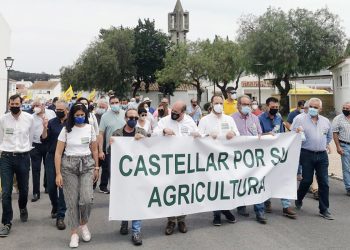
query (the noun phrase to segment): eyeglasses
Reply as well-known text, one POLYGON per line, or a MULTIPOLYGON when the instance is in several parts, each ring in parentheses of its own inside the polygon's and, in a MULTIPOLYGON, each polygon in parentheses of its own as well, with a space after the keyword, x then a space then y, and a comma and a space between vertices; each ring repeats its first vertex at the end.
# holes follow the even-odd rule
POLYGON ((136 121, 140 118, 136 117, 127 117, 129 121, 130 120, 136 120, 136 121))
POLYGON ((309 108, 320 109, 318 107, 314 106, 309 106, 309 108))

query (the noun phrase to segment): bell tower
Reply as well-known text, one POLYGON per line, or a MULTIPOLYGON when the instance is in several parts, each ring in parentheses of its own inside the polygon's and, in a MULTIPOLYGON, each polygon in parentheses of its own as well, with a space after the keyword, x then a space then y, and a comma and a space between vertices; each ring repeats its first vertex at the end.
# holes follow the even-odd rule
POLYGON ((187 42, 186 41, 186 33, 189 32, 189 13, 188 11, 184 11, 181 3, 180 0, 177 0, 174 10, 174 11, 168 14, 168 31, 170 35, 171 39, 172 42, 176 44, 183 43, 187 42))

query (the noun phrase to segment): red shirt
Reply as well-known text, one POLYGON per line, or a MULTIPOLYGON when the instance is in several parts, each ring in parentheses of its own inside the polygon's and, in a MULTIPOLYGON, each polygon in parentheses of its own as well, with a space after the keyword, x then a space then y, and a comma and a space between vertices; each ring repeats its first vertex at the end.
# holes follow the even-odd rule
POLYGON ((259 108, 257 109, 253 111, 252 110, 252 114, 256 115, 257 116, 258 116, 263 113, 259 108))

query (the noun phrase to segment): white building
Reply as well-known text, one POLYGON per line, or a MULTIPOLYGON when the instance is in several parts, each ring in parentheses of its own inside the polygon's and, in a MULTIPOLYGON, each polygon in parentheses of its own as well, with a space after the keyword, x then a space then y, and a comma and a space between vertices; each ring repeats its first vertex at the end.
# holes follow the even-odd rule
POLYGON ((348 58, 343 59, 334 65, 329 68, 329 69, 333 74, 333 81, 334 101, 334 106, 337 113, 341 113, 343 103, 350 101, 350 57, 346 57, 348 58))
POLYGON ((34 99, 47 100, 52 99, 55 97, 60 97, 62 89, 61 86, 61 82, 57 81, 36 81, 32 86, 28 88, 28 92, 30 92, 32 98, 30 99, 36 100, 34 99))
MULTIPOLYGON (((1 14, 0 15, 0 88, 1 90, 5 90, 7 87, 7 71, 5 67, 4 59, 9 56, 10 56, 10 43, 11 31, 9 26, 1 14)), ((1 91, 0 92, 0 115, 4 113, 5 113, 6 105, 7 102, 6 98, 7 94, 6 91, 1 91)))

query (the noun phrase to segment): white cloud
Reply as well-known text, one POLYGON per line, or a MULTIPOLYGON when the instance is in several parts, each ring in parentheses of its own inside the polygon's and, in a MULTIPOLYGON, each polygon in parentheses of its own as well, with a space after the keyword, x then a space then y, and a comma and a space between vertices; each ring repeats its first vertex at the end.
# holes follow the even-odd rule
MULTIPOLYGON (((173 10, 176 0, 62 0, 14 0, 8 1, 0 0, 0 10, 12 29, 12 55, 15 59, 15 68, 22 71, 58 73, 61 66, 72 64, 73 62, 92 40, 98 35, 99 29, 122 25, 132 27, 136 25, 138 18, 146 18, 155 19, 157 27, 167 33, 167 13, 173 10)), ((350 2, 346 0, 249 0, 242 1, 224 0, 217 1, 206 0, 182 0, 183 7, 190 12, 190 31, 188 36, 191 40, 211 38, 216 34, 233 38, 238 27, 237 22, 241 15, 251 13, 258 15, 262 14, 268 6, 279 7, 285 10, 298 7, 307 8, 313 10, 327 6, 334 13, 338 14, 343 21, 342 25, 345 29, 347 34, 350 34, 350 17, 347 12, 350 6, 350 2)))

